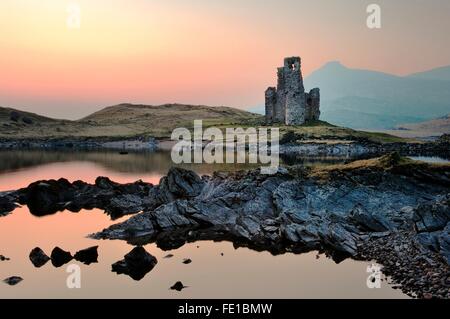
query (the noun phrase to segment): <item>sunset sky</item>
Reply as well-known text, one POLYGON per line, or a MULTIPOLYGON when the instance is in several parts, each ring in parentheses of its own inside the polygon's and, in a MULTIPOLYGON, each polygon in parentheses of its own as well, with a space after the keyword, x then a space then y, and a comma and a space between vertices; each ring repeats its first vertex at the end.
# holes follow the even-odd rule
POLYGON ((450 0, 347 0, 343 1, 329 0, 302 1, 297 0, 73 0, 0 0, 0 106, 13 107, 62 118, 79 118, 105 106, 126 102, 156 104, 175 102, 214 105, 223 105, 245 108, 263 104, 263 92, 267 86, 275 84, 275 72, 285 56, 298 55, 302 57, 305 76, 330 60, 338 60, 348 67, 370 69, 402 75, 450 64, 450 0), (371 3, 379 3, 382 9, 382 29, 369 30, 366 25, 366 6, 371 3), (80 28, 70 28, 67 23, 68 17, 67 6, 72 3, 78 4, 81 10, 80 28))

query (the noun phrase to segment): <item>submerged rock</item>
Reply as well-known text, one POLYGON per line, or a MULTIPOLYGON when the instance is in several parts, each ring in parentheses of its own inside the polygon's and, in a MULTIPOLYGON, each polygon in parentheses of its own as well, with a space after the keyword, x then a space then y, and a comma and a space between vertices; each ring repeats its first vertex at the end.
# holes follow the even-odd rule
POLYGON ((187 287, 186 285, 185 287, 181 281, 177 281, 174 285, 170 287, 171 290, 175 290, 180 291, 184 289, 184 288, 188 288, 187 287))
POLYGON ((136 281, 140 280, 145 277, 145 275, 153 269, 157 263, 157 259, 146 251, 143 247, 139 246, 134 248, 129 253, 124 256, 124 259, 113 264, 112 265, 112 271, 118 274, 125 274, 129 276, 136 281))
POLYGON ((74 259, 87 265, 98 262, 98 246, 94 246, 79 251, 75 253, 74 258, 74 259))
POLYGON ((29 258, 35 267, 39 268, 45 265, 50 259, 50 257, 46 255, 44 251, 41 248, 37 247, 30 252, 29 257, 29 258))
POLYGON ((11 286, 15 286, 16 285, 22 281, 23 281, 23 278, 22 278, 18 276, 13 276, 8 278, 7 278, 3 280, 4 282, 5 283, 11 286))
POLYGON ((65 251, 58 247, 55 247, 52 251, 51 255, 51 259, 53 266, 58 268, 71 261, 73 258, 70 252, 65 251))

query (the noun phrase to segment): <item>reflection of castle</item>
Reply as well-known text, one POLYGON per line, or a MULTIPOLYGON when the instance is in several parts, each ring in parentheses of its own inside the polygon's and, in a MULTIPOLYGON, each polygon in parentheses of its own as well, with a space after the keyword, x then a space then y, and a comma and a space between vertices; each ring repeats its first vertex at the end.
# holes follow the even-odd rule
POLYGON ((284 66, 278 69, 278 79, 277 88, 273 87, 269 87, 265 93, 265 106, 266 120, 267 124, 276 123, 282 123, 288 125, 300 125, 312 120, 318 120, 320 116, 320 92, 319 88, 314 88, 308 93, 305 92, 301 70, 301 61, 300 57, 290 57, 284 59, 284 66))

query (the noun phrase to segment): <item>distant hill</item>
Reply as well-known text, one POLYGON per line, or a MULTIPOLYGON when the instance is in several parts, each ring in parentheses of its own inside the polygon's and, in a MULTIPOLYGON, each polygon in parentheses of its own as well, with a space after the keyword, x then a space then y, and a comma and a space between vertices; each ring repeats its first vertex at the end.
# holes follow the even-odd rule
POLYGON ((36 124, 41 123, 48 123, 57 122, 58 120, 43 116, 33 113, 22 111, 11 108, 0 107, 0 123, 6 123, 10 122, 10 124, 15 124, 19 126, 23 124, 24 125, 34 123, 36 124))
POLYGON ((439 136, 443 134, 450 134, 450 114, 446 115, 446 116, 431 120, 419 123, 409 124, 405 124, 398 126, 398 130, 405 130, 413 132, 419 135, 435 136, 439 136))
POLYGON ((417 73, 412 74, 407 77, 424 79, 435 80, 450 81, 450 66, 443 66, 445 67, 441 67, 433 69, 428 71, 417 73))
POLYGON ((228 107, 217 107, 171 104, 158 106, 123 104, 107 107, 82 119, 75 121, 53 119, 9 108, 0 108, 0 138, 43 138, 72 137, 76 138, 95 137, 124 137, 141 136, 168 137, 174 128, 181 127, 192 128, 194 119, 204 119, 204 126, 255 123, 260 121, 261 116, 256 114, 228 107))
POLYGON ((158 129, 162 132, 170 132, 177 127, 191 127, 194 120, 203 119, 204 123, 209 125, 214 124, 219 124, 242 123, 259 118, 261 116, 243 110, 227 107, 220 106, 216 107, 194 105, 172 104, 168 104, 157 106, 126 104, 107 107, 84 118, 78 121, 84 123, 94 123, 103 127, 114 126, 120 126, 131 127, 135 130, 142 131, 158 129))
POLYGON ((305 88, 321 87, 321 119, 337 125, 363 129, 383 129, 392 128, 403 123, 420 122, 442 116, 450 112, 450 81, 445 80, 447 68, 442 68, 410 76, 402 77, 380 72, 347 68, 338 62, 330 62, 308 76, 305 80, 305 88))

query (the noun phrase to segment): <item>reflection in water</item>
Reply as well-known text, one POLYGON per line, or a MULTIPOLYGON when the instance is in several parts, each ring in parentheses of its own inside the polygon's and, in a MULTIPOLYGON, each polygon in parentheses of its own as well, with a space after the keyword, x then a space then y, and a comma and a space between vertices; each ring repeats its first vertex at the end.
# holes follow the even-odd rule
POLYGON ((198 241, 186 244, 176 249, 167 247, 169 251, 159 248, 154 244, 144 245, 145 250, 155 257, 158 262, 151 271, 138 282, 127 276, 119 276, 111 271, 112 265, 129 253, 133 247, 125 242, 118 240, 96 241, 85 236, 106 227, 112 223, 104 213, 98 210, 82 211, 77 214, 66 212, 41 218, 33 217, 24 206, 0 220, 0 241, 8 244, 2 245, 2 253, 10 257, 10 261, 1 263, 0 278, 19 276, 25 279, 13 289, 5 285, 0 285, 0 298, 262 298, 403 298, 401 291, 392 289, 384 280, 380 289, 368 289, 366 284, 368 263, 347 259, 338 264, 314 252, 297 255, 289 253, 275 256, 268 252, 259 252, 245 248, 238 248, 229 242, 198 241), (58 246, 73 252, 92 245, 98 245, 98 262, 88 266, 75 260, 60 268, 54 268, 50 262, 37 270, 30 261, 28 254, 32 248, 38 246, 47 252, 58 246), (81 272, 81 289, 68 289, 66 283, 68 275, 66 268, 73 264, 80 266, 81 272), (178 281, 189 287, 179 292, 170 288, 178 281), (183 259, 191 259, 192 263, 188 265, 183 264, 183 259), (163 258, 169 254, 174 255, 170 258, 163 258))
MULTIPOLYGON (((164 175, 168 171, 170 167, 178 166, 195 171, 200 174, 210 174, 215 171, 230 171, 257 168, 261 165, 253 164, 188 164, 174 165, 171 159, 170 152, 166 151, 154 152, 133 152, 125 154, 109 151, 76 151, 24 150, 0 150, 0 173, 54 163, 77 162, 85 162, 94 163, 101 166, 106 169, 121 173, 134 173, 157 174, 164 175)), ((308 165, 321 164, 323 165, 341 163, 345 162, 349 158, 316 158, 312 157, 304 158, 296 158, 282 157, 282 163, 308 165)))
MULTIPOLYGON (((170 152, 165 151, 157 152, 139 152, 124 154, 118 152, 106 151, 72 151, 16 150, 0 150, 0 172, 6 172, 53 163, 80 162, 85 162, 94 163, 101 166, 106 169, 121 173, 131 173, 160 174, 166 174, 170 167, 175 166, 171 159, 170 152)), ((255 168, 259 165, 243 164, 181 164, 182 167, 193 170, 201 174, 210 174, 216 170, 221 170, 225 171, 255 168)))

